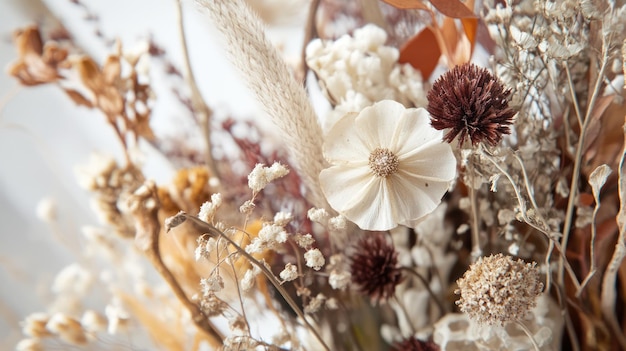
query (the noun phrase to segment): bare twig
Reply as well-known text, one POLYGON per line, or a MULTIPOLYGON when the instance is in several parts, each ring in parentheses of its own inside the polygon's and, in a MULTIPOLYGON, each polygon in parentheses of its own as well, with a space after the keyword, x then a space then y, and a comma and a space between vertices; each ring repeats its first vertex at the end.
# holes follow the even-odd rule
POLYGON ((223 342, 224 337, 213 325, 202 311, 198 305, 189 299, 174 276, 164 263, 160 254, 159 241, 160 223, 158 217, 159 206, 156 185, 152 182, 148 181, 136 191, 129 200, 129 207, 135 219, 136 227, 135 243, 148 259, 170 287, 174 294, 185 308, 189 311, 192 320, 198 328, 208 334, 214 346, 221 346, 223 342))
POLYGON ((176 8, 176 16, 181 45, 183 55, 184 77, 191 91, 191 100, 194 111, 198 114, 200 127, 205 141, 205 162, 210 171, 212 176, 220 179, 219 171, 212 155, 211 128, 210 122, 213 112, 206 104, 197 85, 190 63, 188 50, 184 26, 182 5, 180 0, 175 0, 176 8))

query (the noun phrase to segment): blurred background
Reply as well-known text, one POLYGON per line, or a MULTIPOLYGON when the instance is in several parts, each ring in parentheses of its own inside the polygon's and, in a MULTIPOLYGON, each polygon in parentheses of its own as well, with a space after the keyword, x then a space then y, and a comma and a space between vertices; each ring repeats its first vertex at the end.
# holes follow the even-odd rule
MULTIPOLYGON (((122 150, 113 131, 99 112, 76 106, 59 88, 51 84, 34 87, 24 87, 6 73, 6 67, 19 56, 13 42, 13 34, 16 29, 34 24, 47 28, 65 27, 78 47, 96 60, 103 60, 113 49, 114 40, 119 39, 125 49, 140 50, 150 41, 165 50, 167 59, 180 69, 182 60, 174 0, 97 1, 93 0, 0 0, 0 7, 0 84, 0 280, 0 350, 10 350, 22 337, 18 322, 31 312, 43 311, 53 297, 50 287, 57 272, 67 265, 80 259, 81 252, 80 227, 100 224, 90 208, 89 195, 76 182, 75 167, 88 161, 90 155, 95 152, 110 154, 122 161, 122 150)), ((192 67, 206 102, 216 110, 216 115, 240 118, 260 118, 259 108, 235 71, 229 66, 219 35, 191 1, 183 3, 184 21, 192 67)), ((271 38, 283 49, 287 58, 299 59, 303 32, 300 27, 305 21, 306 1, 264 1, 281 5, 281 11, 265 11, 276 18, 267 19, 277 24, 270 29, 271 38)), ((177 134, 176 126, 190 124, 179 101, 171 93, 172 86, 180 82, 153 85, 164 91, 157 91, 151 124, 157 135, 177 134)), ((141 145, 145 173, 157 181, 168 181, 172 175, 172 167, 148 145, 141 145)), ((151 67, 151 79, 165 79, 163 67, 151 67)))

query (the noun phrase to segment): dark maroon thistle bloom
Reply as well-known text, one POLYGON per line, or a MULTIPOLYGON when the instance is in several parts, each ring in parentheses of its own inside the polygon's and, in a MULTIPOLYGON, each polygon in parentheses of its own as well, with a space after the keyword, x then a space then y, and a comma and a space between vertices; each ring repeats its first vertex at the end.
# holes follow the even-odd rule
POLYGON ((350 265, 352 280, 358 287, 360 292, 370 297, 371 301, 375 303, 384 302, 394 295, 396 286, 402 281, 401 271, 397 259, 397 253, 394 247, 387 239, 383 233, 377 233, 375 234, 370 234, 361 239, 357 244, 355 252, 350 258, 350 265))
POLYGON ((508 106, 508 98, 511 93, 510 89, 505 89, 504 85, 487 70, 471 63, 467 63, 455 67, 436 80, 427 96, 428 102, 427 109, 431 116, 431 125, 437 130, 449 129, 443 139, 448 142, 452 142, 458 135, 460 145, 468 138, 475 145, 482 141, 493 146, 500 142, 502 135, 510 133, 509 127, 516 112, 508 106))
POLYGON ((441 349, 437 345, 432 342, 420 340, 414 337, 410 337, 400 342, 396 343, 392 346, 392 350, 397 351, 438 351, 441 349))

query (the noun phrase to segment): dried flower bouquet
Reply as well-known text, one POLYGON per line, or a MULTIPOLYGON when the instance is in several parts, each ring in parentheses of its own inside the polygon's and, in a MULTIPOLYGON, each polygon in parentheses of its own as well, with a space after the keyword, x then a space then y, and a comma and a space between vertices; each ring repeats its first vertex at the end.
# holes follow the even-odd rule
POLYGON ((57 295, 47 311, 33 312, 21 324, 24 336, 18 351, 80 347, 91 349, 138 348, 172 350, 626 350, 626 150, 623 125, 626 117, 626 2, 596 0, 431 0, 293 1, 195 0, 195 4, 223 34, 230 61, 239 71, 281 137, 271 150, 260 146, 267 135, 250 122, 219 116, 203 98, 187 56, 188 45, 183 28, 182 3, 176 0, 184 60, 182 68, 175 68, 158 44, 151 42, 141 54, 130 54, 119 41, 112 45, 112 54, 102 61, 82 53, 70 35, 54 36, 34 25, 14 32, 18 57, 6 70, 24 86, 57 85, 75 104, 101 112, 117 136, 126 156, 122 161, 100 154, 78 169, 80 183, 91 193, 102 224, 84 229, 85 255, 57 275, 53 287, 57 295), (165 82, 150 79, 145 61, 160 62, 169 79, 185 82, 187 89, 174 92, 195 126, 189 131, 183 125, 173 147, 150 126, 156 86, 165 82), (267 37, 263 27, 308 4, 301 62, 290 67, 267 37), (178 170, 170 183, 157 183, 142 168, 142 149, 156 148, 178 170), (322 92, 329 111, 318 115, 306 89, 322 92), (227 138, 234 149, 218 157, 214 148, 227 138), (201 149, 185 140, 190 132, 202 137, 201 149), (98 294, 98 304, 86 303, 98 294))

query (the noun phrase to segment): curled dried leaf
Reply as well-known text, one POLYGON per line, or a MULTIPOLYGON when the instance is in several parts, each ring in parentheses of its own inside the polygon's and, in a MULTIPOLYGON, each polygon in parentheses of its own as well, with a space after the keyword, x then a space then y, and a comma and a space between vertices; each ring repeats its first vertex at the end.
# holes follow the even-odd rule
POLYGON ((420 71, 422 75, 425 79, 431 75, 437 64, 441 55, 441 51, 436 37, 431 27, 427 27, 418 34, 406 42, 400 50, 400 56, 398 61, 401 63, 408 63, 416 69, 420 71))
POLYGON ((444 15, 449 17, 456 18, 478 18, 464 3, 459 0, 429 0, 430 3, 440 12, 444 15))

